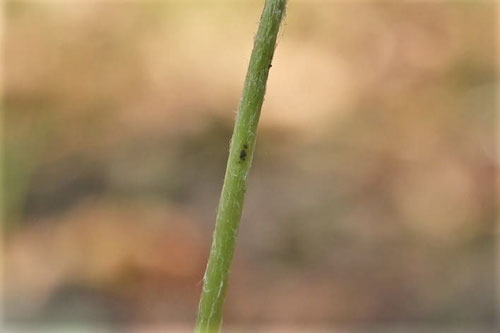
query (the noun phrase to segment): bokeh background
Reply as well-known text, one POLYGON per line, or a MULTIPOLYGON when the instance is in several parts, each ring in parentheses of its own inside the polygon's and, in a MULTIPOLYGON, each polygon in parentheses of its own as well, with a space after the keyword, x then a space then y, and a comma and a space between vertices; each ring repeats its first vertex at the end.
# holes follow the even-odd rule
MULTIPOLYGON (((225 324, 228 330, 330 331, 340 327, 347 332, 384 327, 445 329, 470 327, 463 332, 495 330, 496 281, 495 276, 496 69, 496 2, 439 1, 391 2, 291 1, 272 67, 225 310, 225 324)), ((192 330, 220 194, 232 127, 263 1, 80 1, 4 1, 3 202, 3 305, 5 323, 11 327, 91 327, 116 331, 141 331, 140 327, 155 327, 163 331, 192 330)))

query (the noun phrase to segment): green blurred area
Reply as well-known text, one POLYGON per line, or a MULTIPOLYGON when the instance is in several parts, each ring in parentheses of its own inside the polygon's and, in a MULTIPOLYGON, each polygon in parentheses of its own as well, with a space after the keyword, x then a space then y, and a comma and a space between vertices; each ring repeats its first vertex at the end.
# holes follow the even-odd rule
MULTIPOLYGON (((395 3, 291 2, 271 72, 227 302, 225 323, 241 327, 277 324, 329 327, 341 323, 397 323, 401 322, 493 325, 495 318, 495 255, 494 250, 496 146, 495 3, 437 2, 395 3)), ((5 207, 4 296, 7 320, 12 323, 115 323, 127 325, 148 322, 193 324, 219 198, 233 122, 248 61, 261 3, 193 2, 7 2, 5 7, 4 180, 5 207)))

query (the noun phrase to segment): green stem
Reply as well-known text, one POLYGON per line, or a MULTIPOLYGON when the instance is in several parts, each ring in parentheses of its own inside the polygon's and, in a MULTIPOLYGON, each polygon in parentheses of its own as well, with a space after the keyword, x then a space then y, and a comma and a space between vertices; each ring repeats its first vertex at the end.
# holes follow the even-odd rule
POLYGON ((205 274, 197 319, 196 332, 220 332, 222 322, 223 306, 229 278, 231 262, 233 257, 236 238, 242 211, 248 176, 252 161, 255 144, 257 128, 266 88, 266 84, 276 44, 277 35, 286 7, 286 0, 266 0, 250 61, 232 137, 223 188, 219 204, 214 235, 208 263, 205 274))

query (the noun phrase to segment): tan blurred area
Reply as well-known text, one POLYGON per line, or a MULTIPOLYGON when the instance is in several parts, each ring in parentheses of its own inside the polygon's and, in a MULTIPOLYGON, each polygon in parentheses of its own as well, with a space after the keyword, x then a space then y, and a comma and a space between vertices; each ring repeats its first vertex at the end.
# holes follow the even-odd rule
MULTIPOLYGON (((360 332, 352 327, 376 328, 403 324, 401 332, 409 332, 412 327, 465 328, 464 332, 494 331, 496 323, 495 193, 496 153, 496 2, 423 1, 409 2, 290 1, 271 71, 225 309, 225 325, 235 331, 333 331, 360 332)), ((4 207, 3 296, 5 322, 10 325, 72 325, 79 328, 94 325, 129 328, 142 325, 190 331, 193 326, 222 183, 232 127, 263 1, 80 1, 8 1, 4 3, 3 134, 4 207)))

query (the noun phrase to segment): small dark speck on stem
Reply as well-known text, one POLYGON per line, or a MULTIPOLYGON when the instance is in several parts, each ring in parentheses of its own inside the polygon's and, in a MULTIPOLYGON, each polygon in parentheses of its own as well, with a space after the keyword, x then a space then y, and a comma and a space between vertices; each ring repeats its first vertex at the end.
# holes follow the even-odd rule
POLYGON ((246 143, 243 147, 243 148, 240 153, 240 162, 242 162, 246 160, 248 146, 246 143))

